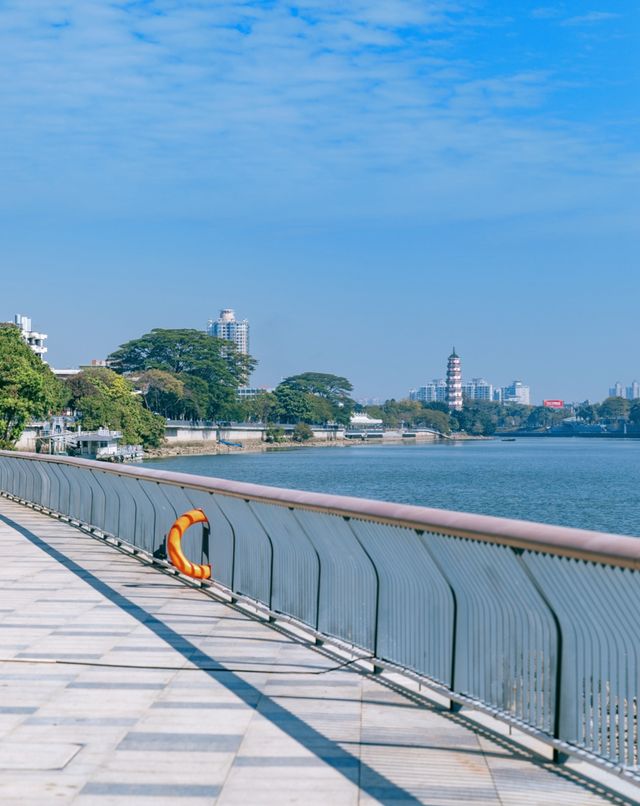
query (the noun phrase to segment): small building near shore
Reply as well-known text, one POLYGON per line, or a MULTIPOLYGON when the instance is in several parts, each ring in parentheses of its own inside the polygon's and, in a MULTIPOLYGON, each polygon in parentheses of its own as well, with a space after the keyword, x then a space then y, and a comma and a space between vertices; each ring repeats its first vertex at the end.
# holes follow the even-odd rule
POLYGON ((74 443, 70 450, 76 456, 83 458, 117 462, 143 457, 143 451, 141 446, 121 445, 122 432, 101 428, 96 431, 88 432, 78 432, 74 434, 74 443))
POLYGON ((370 417, 367 413, 353 413, 350 418, 350 429, 359 429, 382 428, 384 420, 370 417))

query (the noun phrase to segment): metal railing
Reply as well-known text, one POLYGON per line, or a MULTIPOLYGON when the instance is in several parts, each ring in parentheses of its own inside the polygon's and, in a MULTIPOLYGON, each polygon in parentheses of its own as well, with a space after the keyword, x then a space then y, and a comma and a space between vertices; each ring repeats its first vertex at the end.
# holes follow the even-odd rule
POLYGON ((498 518, 269 487, 136 467, 111 466, 86 460, 0 451, 0 492, 67 517, 157 556, 174 518, 193 507, 204 509, 212 529, 207 543, 196 528, 186 533, 182 546, 191 561, 212 563, 214 580, 232 592, 258 601, 275 613, 286 614, 320 634, 347 642, 374 655, 380 662, 418 675, 458 702, 473 704, 541 738, 561 753, 580 754, 638 781, 638 697, 640 682, 640 539, 498 518))

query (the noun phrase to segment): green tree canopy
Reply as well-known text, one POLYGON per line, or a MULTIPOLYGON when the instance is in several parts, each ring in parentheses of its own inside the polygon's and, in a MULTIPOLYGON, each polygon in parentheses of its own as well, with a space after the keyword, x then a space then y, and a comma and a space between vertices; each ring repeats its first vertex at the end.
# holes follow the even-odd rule
POLYGON ((629 412, 630 406, 630 402, 624 398, 620 397, 608 397, 598 407, 599 417, 606 419, 625 418, 629 412))
POLYGON ((528 416, 525 424, 527 428, 536 429, 547 428, 558 424, 568 416, 567 412, 563 409, 553 409, 543 406, 535 406, 528 416))
POLYGON ((159 370, 171 374, 183 382, 194 407, 198 409, 199 415, 212 418, 224 416, 237 408, 236 392, 238 387, 244 385, 256 363, 254 359, 239 352, 231 342, 215 338, 202 331, 187 329, 155 329, 140 338, 127 342, 109 356, 109 365, 119 374, 136 375, 152 370, 159 370), (197 379, 206 385, 206 402, 201 395, 203 388, 201 384, 193 383, 189 379, 197 379))
POLYGON ((157 447, 163 441, 165 424, 164 419, 144 408, 141 394, 136 394, 131 383, 125 378, 107 368, 92 368, 78 374, 67 381, 70 397, 70 405, 78 412, 82 429, 91 430, 104 427, 122 432, 124 442, 128 444, 142 444, 148 447, 157 447))
POLYGON ((272 392, 260 391, 257 395, 242 402, 243 416, 248 422, 256 422, 267 423, 271 421, 275 415, 278 405, 278 400, 272 392))
POLYGON ((64 388, 48 367, 29 347, 23 340, 17 327, 13 325, 1 325, 0 330, 0 448, 11 449, 20 437, 26 424, 33 419, 46 417, 62 408, 65 401, 64 388))
POLYGON ((498 423, 500 414, 499 411, 500 406, 491 402, 473 400, 475 401, 465 401, 462 410, 453 412, 451 415, 457 430, 476 436, 487 436, 495 433, 498 423))
POLYGON ((151 369, 134 378, 133 383, 135 389, 141 392, 146 406, 149 410, 170 419, 177 419, 196 420, 206 418, 209 399, 207 383, 200 378, 184 374, 177 375, 161 370, 151 369))
POLYGON ((274 393, 277 402, 276 413, 278 421, 282 423, 293 424, 300 422, 309 422, 312 418, 312 407, 308 394, 284 384, 280 384, 276 389, 274 393))
POLYGON ((636 424, 640 423, 640 400, 634 400, 631 404, 629 414, 629 420, 636 424))
POLYGON ((348 423, 355 404, 350 396, 353 386, 347 378, 328 373, 306 372, 301 374, 285 378, 278 388, 283 387, 288 388, 315 398, 310 400, 311 411, 310 415, 315 422, 325 422, 331 420, 344 424, 348 423))
POLYGON ((576 413, 578 417, 588 423, 594 423, 598 418, 599 409, 597 405, 586 403, 581 404, 576 413))

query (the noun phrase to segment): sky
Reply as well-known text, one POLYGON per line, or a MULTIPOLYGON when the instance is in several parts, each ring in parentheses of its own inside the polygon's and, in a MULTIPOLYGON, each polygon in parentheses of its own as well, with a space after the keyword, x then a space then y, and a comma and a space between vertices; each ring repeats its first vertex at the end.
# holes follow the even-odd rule
POLYGON ((640 209, 640 7, 636 0, 569 0, 551 3, 505 0, 354 0, 286 3, 183 0, 0 0, 0 321, 18 312, 32 316, 34 327, 49 334, 49 361, 56 368, 88 363, 154 327, 203 327, 223 306, 251 322, 251 350, 259 362, 252 382, 270 386, 294 372, 330 371, 352 379, 357 397, 405 397, 410 389, 442 375, 453 344, 462 358, 464 377, 483 376, 498 386, 517 378, 531 386, 533 398, 602 399, 613 382, 640 379, 640 237, 638 225, 640 209))

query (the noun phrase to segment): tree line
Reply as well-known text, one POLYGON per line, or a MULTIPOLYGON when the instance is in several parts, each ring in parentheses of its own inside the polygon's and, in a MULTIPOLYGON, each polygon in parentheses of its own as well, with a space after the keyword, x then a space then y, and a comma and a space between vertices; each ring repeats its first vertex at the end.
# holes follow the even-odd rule
MULTIPOLYGON (((310 438, 309 424, 348 425, 353 411, 366 411, 370 416, 381 419, 385 427, 430 427, 446 434, 457 432, 488 436, 500 431, 546 429, 567 417, 567 410, 480 401, 465 401, 462 411, 451 412, 446 404, 391 399, 378 406, 358 406, 351 397, 352 385, 346 377, 327 373, 307 372, 285 378, 273 392, 265 391, 243 401, 238 397, 238 388, 245 385, 257 361, 239 352, 232 343, 192 329, 156 329, 122 345, 108 356, 108 367, 88 368, 62 383, 30 349, 14 325, 1 325, 0 330, 0 448, 13 448, 28 422, 70 409, 76 412, 83 430, 105 427, 122 432, 125 443, 157 446, 163 441, 166 419, 260 422, 271 426, 271 436, 279 434, 278 425, 298 425, 296 435, 300 440, 310 438)), ((611 397, 599 404, 584 403, 577 408, 576 415, 587 423, 621 419, 640 424, 640 402, 611 397)))
POLYGON ((234 421, 260 421, 265 423, 302 425, 295 434, 303 440, 311 434, 303 425, 323 422, 348 423, 355 404, 350 395, 353 386, 345 377, 325 373, 307 372, 284 379, 273 392, 260 392, 255 398, 240 400, 237 389, 245 385, 256 364, 255 359, 238 351, 233 343, 190 329, 156 329, 122 345, 107 357, 107 367, 91 367, 64 381, 58 380, 49 368, 27 347, 15 325, 0 327, 0 448, 12 448, 28 422, 70 409, 76 413, 81 427, 86 430, 105 427, 122 432, 124 442, 152 447, 163 441, 166 419, 234 421))

